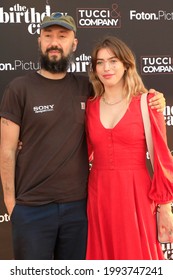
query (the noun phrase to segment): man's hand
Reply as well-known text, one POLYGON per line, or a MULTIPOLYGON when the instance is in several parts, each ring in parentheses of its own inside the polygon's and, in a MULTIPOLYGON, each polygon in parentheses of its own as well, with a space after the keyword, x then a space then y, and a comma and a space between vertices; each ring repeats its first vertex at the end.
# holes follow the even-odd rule
POLYGON ((163 93, 161 93, 155 90, 156 89, 151 89, 150 88, 149 93, 154 93, 155 95, 154 97, 150 98, 148 106, 149 105, 152 109, 156 109, 159 112, 163 112, 164 109, 166 105, 166 103, 163 93))
POLYGON ((5 201, 5 203, 7 210, 8 214, 11 216, 12 213, 16 203, 15 202, 15 198, 13 197, 14 198, 10 198, 8 202, 8 197, 5 201))

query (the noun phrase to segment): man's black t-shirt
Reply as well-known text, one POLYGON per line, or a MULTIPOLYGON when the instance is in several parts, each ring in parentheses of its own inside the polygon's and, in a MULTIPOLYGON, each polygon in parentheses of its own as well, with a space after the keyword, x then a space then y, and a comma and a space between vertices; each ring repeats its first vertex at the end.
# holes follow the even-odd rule
POLYGON ((39 205, 54 202, 67 202, 79 200, 86 197, 88 173, 88 162, 87 149, 84 124, 86 100, 91 95, 92 89, 87 77, 79 76, 69 73, 63 79, 57 80, 48 79, 41 76, 35 72, 22 77, 18 77, 11 82, 6 89, 2 101, 0 111, 0 116, 9 119, 20 126, 20 139, 23 143, 23 146, 17 157, 15 182, 16 190, 16 201, 18 204, 31 205, 39 205))

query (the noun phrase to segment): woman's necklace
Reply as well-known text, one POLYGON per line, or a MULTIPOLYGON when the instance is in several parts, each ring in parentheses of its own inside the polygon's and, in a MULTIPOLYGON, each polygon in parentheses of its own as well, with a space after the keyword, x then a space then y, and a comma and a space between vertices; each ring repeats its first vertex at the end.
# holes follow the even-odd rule
POLYGON ((107 101, 103 95, 102 98, 103 102, 107 105, 110 105, 111 106, 122 102, 123 100, 123 98, 120 100, 112 103, 107 101))

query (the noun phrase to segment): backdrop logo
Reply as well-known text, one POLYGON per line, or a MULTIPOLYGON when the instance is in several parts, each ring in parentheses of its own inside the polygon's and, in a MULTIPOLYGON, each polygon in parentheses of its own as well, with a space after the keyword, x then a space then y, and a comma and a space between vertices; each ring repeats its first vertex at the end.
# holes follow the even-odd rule
POLYGON ((78 28, 100 28, 98 27, 105 28, 120 28, 121 26, 121 18, 120 13, 118 9, 118 5, 117 4, 113 4, 111 8, 78 8, 77 11, 77 24, 78 28))
POLYGON ((162 249, 165 257, 167 260, 173 260, 173 243, 167 243, 165 244, 161 244, 162 249))
POLYGON ((27 25, 28 23, 28 32, 31 34, 39 34, 40 32, 39 28, 40 26, 40 22, 44 17, 46 15, 50 16, 50 5, 46 5, 45 8, 45 12, 41 13, 37 11, 36 11, 35 7, 31 8, 33 7, 27 8, 27 7, 20 4, 14 4, 16 5, 10 7, 8 11, 5 11, 3 7, 0 7, 0 24, 9 24, 7 23, 14 24, 20 24, 24 21, 27 25))
POLYGON ((85 54, 81 54, 80 56, 76 57, 76 58, 75 62, 71 63, 70 68, 69 66, 68 72, 75 72, 79 73, 79 72, 83 73, 87 72, 87 68, 90 62, 90 60, 91 56, 89 54, 89 56, 85 54))
POLYGON ((3 214, 5 215, 0 215, 0 223, 7 222, 11 221, 10 220, 10 216, 7 214, 3 214))
POLYGON ((165 121, 167 126, 173 126, 173 106, 169 106, 167 105, 164 110, 163 114, 164 114, 165 121))
MULTIPOLYGON (((14 62, 0 62, 0 72, 3 71, 21 71, 19 70, 25 71, 36 70, 36 71, 40 69, 40 63, 38 62, 28 61, 18 60, 14 60, 14 62)), ((91 55, 82 54, 80 56, 76 57, 75 61, 71 63, 70 68, 69 66, 68 72, 72 72, 83 73, 87 72, 87 68, 90 62, 91 55)))
POLYGON ((25 70, 25 71, 32 70, 38 70, 40 68, 40 64, 38 62, 36 63, 31 61, 25 62, 27 61, 18 60, 14 60, 14 62, 13 63, 9 62, 3 63, 0 62, 0 71, 10 71, 25 70))
POLYGON ((141 59, 141 73, 145 75, 156 74, 172 74, 173 72, 173 60, 171 56, 169 55, 162 55, 158 56, 152 56, 146 57, 148 56, 142 56, 141 59))
POLYGON ((147 21, 153 20, 152 21, 166 20, 168 21, 173 20, 173 13, 172 11, 170 12, 165 11, 161 10, 160 10, 156 12, 146 12, 140 11, 142 12, 138 12, 135 10, 130 10, 130 20, 147 21))

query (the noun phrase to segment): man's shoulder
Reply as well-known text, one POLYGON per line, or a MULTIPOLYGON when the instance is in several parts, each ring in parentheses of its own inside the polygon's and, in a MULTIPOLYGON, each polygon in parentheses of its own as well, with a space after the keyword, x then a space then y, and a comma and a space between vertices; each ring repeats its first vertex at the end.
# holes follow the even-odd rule
POLYGON ((82 75, 83 74, 72 73, 67 74, 70 76, 77 85, 78 87, 82 89, 86 89, 87 90, 87 94, 88 96, 92 96, 93 94, 93 89, 92 85, 89 80, 88 76, 82 75))
POLYGON ((80 83, 86 82, 84 83, 89 83, 89 79, 88 76, 80 74, 74 73, 68 73, 69 76, 73 79, 79 82, 80 83))
POLYGON ((25 85, 26 85, 27 82, 29 82, 34 79, 35 75, 36 75, 35 72, 32 72, 28 73, 24 75, 18 76, 14 78, 10 81, 8 85, 11 86, 16 86, 14 85, 18 86, 17 85, 21 86, 22 84, 25 85))

